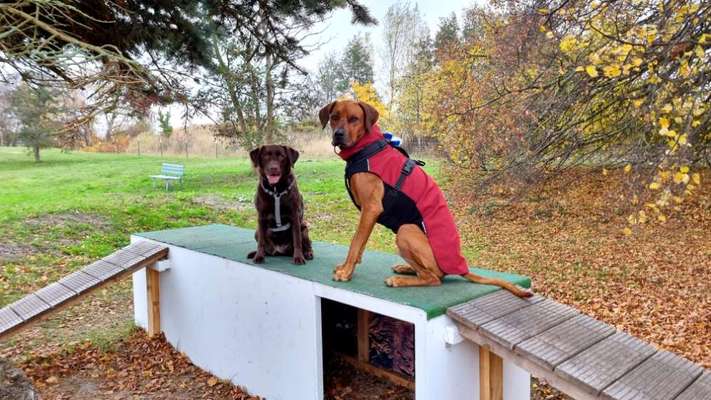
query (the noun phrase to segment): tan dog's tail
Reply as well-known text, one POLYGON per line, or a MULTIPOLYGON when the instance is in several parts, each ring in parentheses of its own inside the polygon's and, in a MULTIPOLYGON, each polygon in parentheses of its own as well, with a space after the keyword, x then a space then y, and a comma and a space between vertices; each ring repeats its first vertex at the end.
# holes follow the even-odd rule
POLYGON ((504 280, 499 279, 482 277, 482 276, 471 273, 468 273, 462 276, 470 281, 474 283, 493 285, 501 287, 509 291, 515 295, 522 298, 527 298, 533 296, 533 293, 529 291, 520 289, 515 285, 511 283, 504 280))

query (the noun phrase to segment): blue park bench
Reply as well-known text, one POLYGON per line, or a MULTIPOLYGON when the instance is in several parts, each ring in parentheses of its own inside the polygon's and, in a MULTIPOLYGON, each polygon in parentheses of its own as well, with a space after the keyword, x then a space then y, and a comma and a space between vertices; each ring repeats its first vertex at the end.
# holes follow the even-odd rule
POLYGON ((184 173, 184 165, 181 164, 163 163, 161 169, 160 175, 150 175, 154 188, 156 180, 160 180, 164 181, 165 185, 165 189, 168 190, 172 182, 178 182, 182 185, 184 173))

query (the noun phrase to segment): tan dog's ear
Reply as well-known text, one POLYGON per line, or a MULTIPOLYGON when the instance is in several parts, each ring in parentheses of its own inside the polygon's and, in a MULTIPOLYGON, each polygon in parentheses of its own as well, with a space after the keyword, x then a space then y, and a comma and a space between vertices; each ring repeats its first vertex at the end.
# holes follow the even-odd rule
POLYGON ((262 148, 261 145, 260 147, 253 149, 249 154, 254 167, 259 167, 260 156, 262 148))
POLYGON ((294 166, 299 157, 299 152, 296 150, 288 146, 282 146, 285 150, 288 158, 290 162, 291 166, 294 166))
POLYGON ((377 110, 369 104, 359 101, 358 104, 362 109, 364 113, 365 119, 365 128, 367 132, 370 132, 370 128, 376 123, 379 117, 379 114, 377 110))
POLYGON ((322 108, 319 112, 319 118, 322 125, 322 129, 325 128, 328 123, 331 111, 333 107, 336 103, 336 101, 333 101, 322 108))

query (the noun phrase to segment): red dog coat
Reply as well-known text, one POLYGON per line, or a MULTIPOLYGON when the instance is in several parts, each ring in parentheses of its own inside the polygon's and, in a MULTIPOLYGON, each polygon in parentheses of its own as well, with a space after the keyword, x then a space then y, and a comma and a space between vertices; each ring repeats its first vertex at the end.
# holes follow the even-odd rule
POLYGON ((353 200, 349 182, 350 177, 355 173, 368 172, 379 176, 385 185, 385 194, 383 200, 383 211, 377 222, 396 232, 402 224, 415 224, 425 232, 439 267, 445 274, 462 275, 469 273, 467 262, 461 253, 459 234, 442 192, 433 179, 403 153, 386 142, 378 126, 374 125, 354 146, 342 150, 338 155, 346 161, 346 186, 353 200))

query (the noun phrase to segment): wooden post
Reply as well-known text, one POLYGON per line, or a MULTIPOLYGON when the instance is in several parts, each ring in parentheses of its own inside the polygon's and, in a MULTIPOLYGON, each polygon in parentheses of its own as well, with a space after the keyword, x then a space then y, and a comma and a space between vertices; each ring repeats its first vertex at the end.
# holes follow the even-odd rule
POLYGON ((479 346, 479 361, 480 383, 480 400, 503 400, 503 360, 487 347, 479 346))
POLYGON ((146 267, 147 295, 148 317, 148 328, 147 332, 149 337, 153 337, 157 335, 161 332, 160 323, 160 297, 159 272, 149 267, 146 267))
POLYGON ((358 360, 364 362, 369 362, 369 339, 368 335, 369 329, 370 312, 362 309, 357 309, 357 340, 358 360))

